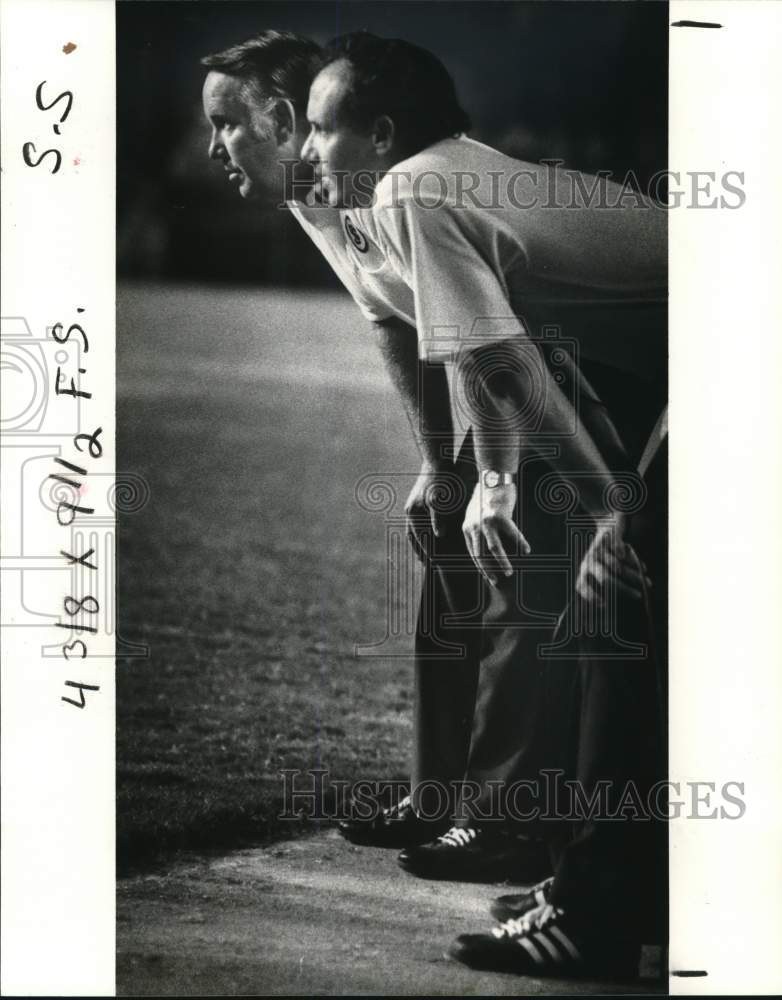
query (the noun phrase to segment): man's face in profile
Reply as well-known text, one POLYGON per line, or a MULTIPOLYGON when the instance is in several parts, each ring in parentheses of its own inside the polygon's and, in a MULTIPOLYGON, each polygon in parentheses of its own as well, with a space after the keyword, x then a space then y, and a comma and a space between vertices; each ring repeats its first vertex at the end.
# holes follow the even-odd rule
POLYGON ((264 123, 257 109, 251 105, 252 97, 247 95, 241 79, 212 70, 206 77, 203 89, 203 103, 204 113, 212 129, 208 155, 223 164, 230 183, 237 185, 241 196, 246 199, 254 199, 263 195, 279 197, 282 190, 283 171, 279 161, 280 154, 271 122, 264 123))
POLYGON ((324 195, 332 207, 348 207, 370 203, 380 164, 371 133, 363 134, 351 126, 346 120, 342 110, 352 83, 352 69, 345 59, 329 64, 318 75, 311 86, 307 111, 310 133, 301 151, 301 159, 313 165, 316 181, 320 182, 324 195))

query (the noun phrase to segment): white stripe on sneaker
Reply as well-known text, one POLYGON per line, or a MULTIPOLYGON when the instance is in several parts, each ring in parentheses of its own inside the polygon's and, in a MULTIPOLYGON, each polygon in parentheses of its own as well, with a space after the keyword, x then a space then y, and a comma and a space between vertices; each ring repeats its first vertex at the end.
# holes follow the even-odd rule
POLYGON ((520 936, 516 942, 526 950, 538 965, 543 965, 545 960, 533 943, 525 936, 520 936))
POLYGON ((439 841, 450 846, 465 846, 477 837, 477 829, 470 827, 463 828, 453 827, 444 834, 439 837, 439 841))
POLYGON ((396 804, 382 810, 384 816, 390 819, 397 815, 406 808, 411 805, 411 796, 407 795, 396 804))
POLYGON ((545 932, 538 932, 534 934, 534 940, 545 948, 554 960, 560 963, 564 962, 564 957, 557 948, 554 942, 548 939, 545 932))
POLYGON ((552 936, 555 936, 566 949, 573 959, 577 961, 581 961, 581 957, 580 953, 574 944, 560 928, 554 926, 547 929, 552 936))

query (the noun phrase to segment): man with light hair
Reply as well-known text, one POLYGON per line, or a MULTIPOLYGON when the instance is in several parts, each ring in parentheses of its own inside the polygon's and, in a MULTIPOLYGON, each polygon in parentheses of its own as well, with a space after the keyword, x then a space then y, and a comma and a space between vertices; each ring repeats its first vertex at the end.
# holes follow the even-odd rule
MULTIPOLYGON (((368 818, 350 817, 339 825, 344 836, 356 843, 397 848, 428 842, 447 829, 456 802, 454 788, 465 776, 478 668, 478 633, 443 621, 445 612, 467 612, 477 602, 477 575, 458 572, 425 555, 417 541, 422 521, 435 522, 435 530, 457 555, 464 552, 458 511, 450 513, 429 506, 432 498, 450 494, 471 468, 454 461, 452 424, 445 366, 418 362, 416 330, 374 301, 354 265, 346 242, 342 213, 321 204, 308 204, 314 193, 312 169, 298 157, 309 128, 305 115, 310 83, 322 64, 323 54, 315 42, 289 32, 269 31, 201 60, 209 71, 203 87, 204 113, 212 129, 208 155, 220 163, 244 200, 284 202, 327 259, 369 323, 370 338, 379 349, 406 408, 422 458, 422 468, 406 504, 409 533, 417 554, 426 562, 415 640, 415 726, 411 787, 413 794, 368 818)), ((496 865, 488 874, 505 875, 496 865)))

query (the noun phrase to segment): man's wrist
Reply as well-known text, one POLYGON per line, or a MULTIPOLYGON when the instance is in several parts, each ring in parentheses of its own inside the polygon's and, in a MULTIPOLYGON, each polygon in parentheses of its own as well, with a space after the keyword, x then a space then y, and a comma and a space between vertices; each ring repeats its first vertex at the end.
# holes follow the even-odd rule
POLYGON ((494 468, 482 468, 479 472, 479 481, 484 488, 491 489, 495 489, 501 486, 508 486, 516 484, 516 473, 494 468))

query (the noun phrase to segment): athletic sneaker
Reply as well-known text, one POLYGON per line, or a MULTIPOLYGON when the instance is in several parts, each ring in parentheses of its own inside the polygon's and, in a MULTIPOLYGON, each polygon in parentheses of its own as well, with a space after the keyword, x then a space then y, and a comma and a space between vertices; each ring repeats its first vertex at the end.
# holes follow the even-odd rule
POLYGON ((621 940, 599 931, 578 926, 567 918, 563 910, 546 904, 531 911, 521 918, 510 920, 486 934, 463 934, 456 938, 446 954, 474 969, 509 972, 535 977, 592 977, 630 980, 637 977, 641 948, 638 942, 621 940))
POLYGON ((447 826, 447 819, 443 821, 422 820, 414 811, 409 794, 395 805, 382 810, 370 819, 352 819, 339 822, 338 829, 344 838, 357 845, 396 848, 418 845, 428 842, 447 826))
POLYGON ((432 842, 402 850, 398 859, 400 866, 410 873, 419 877, 460 881, 501 881, 507 879, 522 882, 534 881, 551 872, 547 849, 543 843, 524 839, 497 825, 482 826, 453 827, 432 842))

